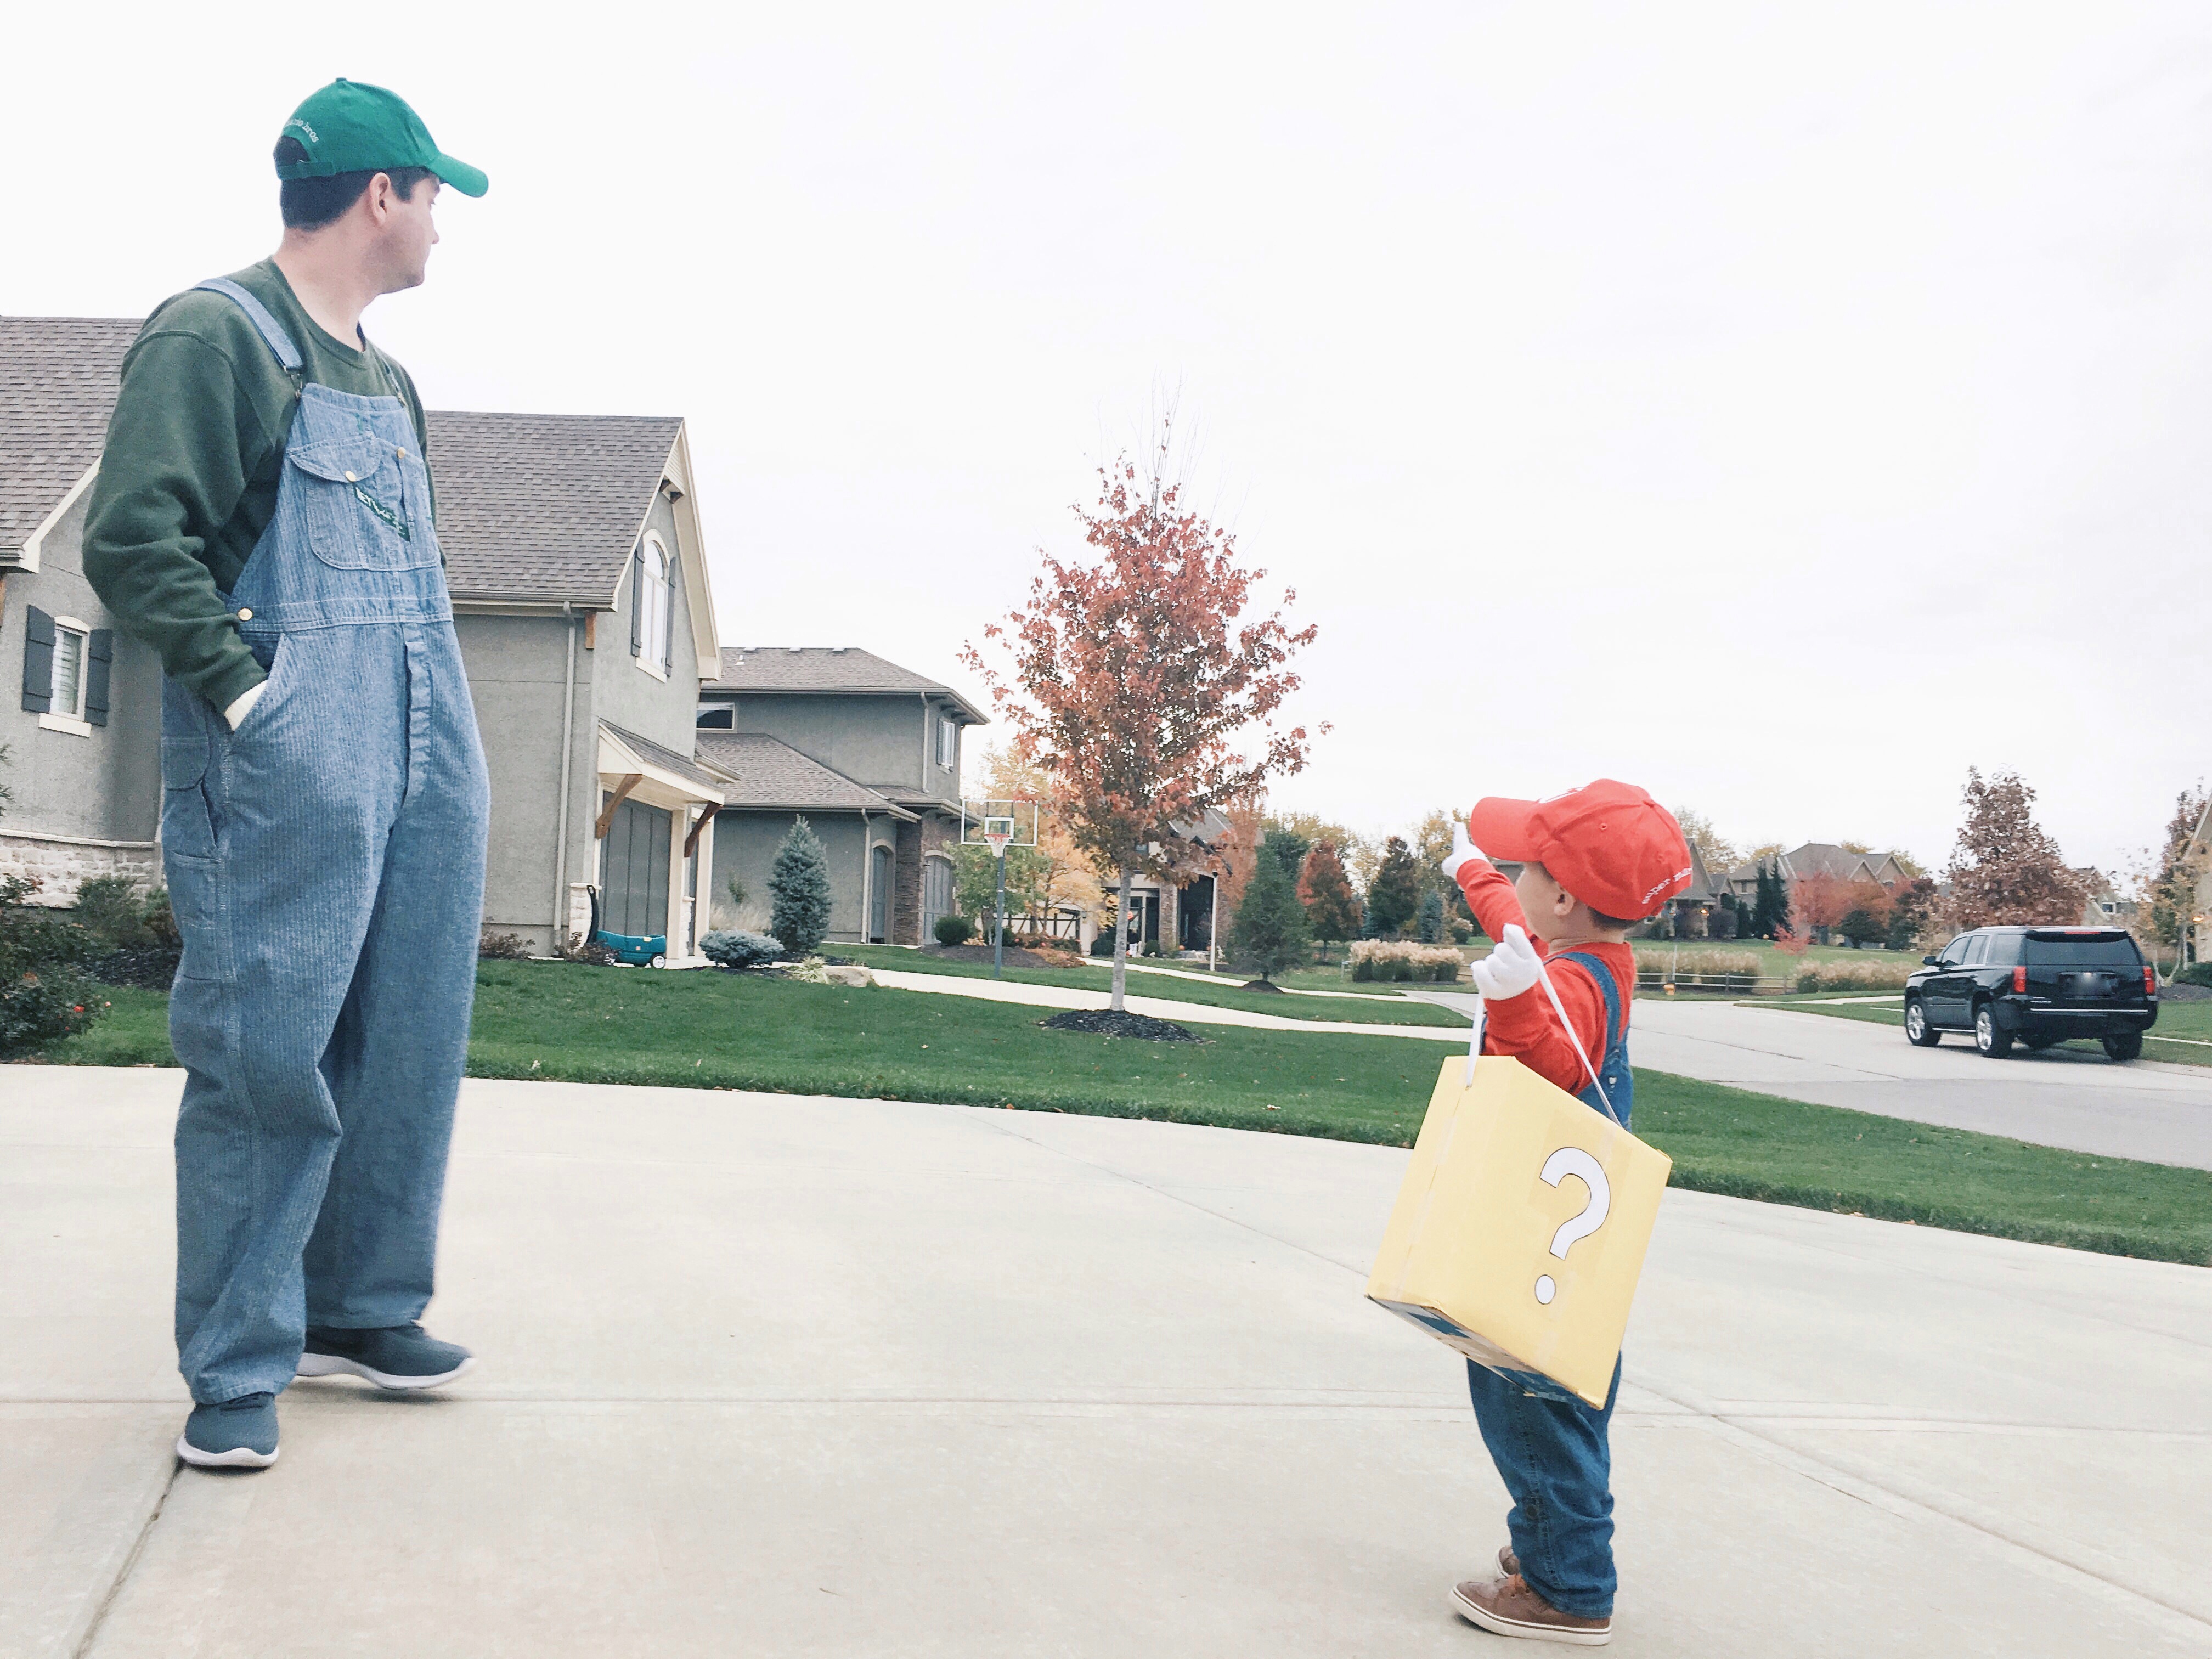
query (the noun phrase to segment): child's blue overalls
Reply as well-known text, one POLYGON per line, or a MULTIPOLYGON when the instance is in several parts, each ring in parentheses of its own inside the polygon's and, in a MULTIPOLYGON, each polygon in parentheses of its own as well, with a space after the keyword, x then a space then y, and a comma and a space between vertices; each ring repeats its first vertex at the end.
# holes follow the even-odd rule
MULTIPOLYGON (((1596 1409, 1546 1379, 1528 1375, 1512 1380, 1469 1361, 1469 1389, 1480 1433, 1515 1505, 1508 1516, 1511 1542, 1524 1578, 1553 1607, 1578 1618, 1608 1618, 1617 1587, 1611 1545, 1613 1531, 1608 1427, 1620 1380, 1618 1362, 1604 1408, 1596 1409)), ((1566 952, 1548 960, 1577 963, 1592 973, 1607 1009, 1606 1044, 1597 1068, 1613 1115, 1624 1128, 1630 1123, 1632 1087, 1622 998, 1612 972, 1601 959, 1587 952, 1566 952)), ((1595 1084, 1576 1096, 1593 1110, 1604 1110, 1595 1084)))
MULTIPOLYGON (((419 1317, 432 1292, 436 1231, 454 1105, 465 1054, 481 921, 488 807, 488 780, 432 521, 429 479, 412 422, 398 397, 359 397, 301 383, 275 513, 228 598, 241 637, 269 672, 264 692, 234 732, 207 701, 171 679, 164 684, 162 849, 167 881, 184 950, 169 1012, 173 1046, 188 1072, 176 1133, 178 1246, 176 1331, 181 1370, 197 1402, 283 1389, 293 1377, 307 1324, 356 1329, 403 1324, 419 1317)), ((240 303, 297 383, 303 360, 280 324, 246 289, 220 279, 202 284, 240 303)))

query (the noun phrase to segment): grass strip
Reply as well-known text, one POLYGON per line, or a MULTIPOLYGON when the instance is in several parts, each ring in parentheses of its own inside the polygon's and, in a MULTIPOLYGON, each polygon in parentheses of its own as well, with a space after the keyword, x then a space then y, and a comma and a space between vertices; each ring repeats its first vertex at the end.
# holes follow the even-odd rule
POLYGON ((2212 1171, 2113 1158, 1840 1109, 1804 1103, 1638 1068, 1633 1123, 1637 1133, 1675 1159, 1671 1184, 1694 1190, 2117 1255, 2212 1266, 2212 1171))
MULTIPOLYGON (((471 1075, 928 1101, 1161 1120, 1398 1146, 1411 1145, 1437 1073, 1438 1046, 1425 1039, 1205 1027, 1204 1043, 1153 1045, 1041 1029, 1044 1010, 920 994, 797 984, 752 975, 600 969, 568 964, 485 963, 479 967, 471 1075)), ((1635 1130, 1674 1158, 1674 1183, 1685 1188, 2119 1255, 2212 1266, 2212 1172, 2104 1158, 1762 1095, 1647 1070, 1638 1073, 1635 1130)), ((58 1063, 171 1066, 163 997, 118 990, 107 1018, 46 1056, 58 1063)))

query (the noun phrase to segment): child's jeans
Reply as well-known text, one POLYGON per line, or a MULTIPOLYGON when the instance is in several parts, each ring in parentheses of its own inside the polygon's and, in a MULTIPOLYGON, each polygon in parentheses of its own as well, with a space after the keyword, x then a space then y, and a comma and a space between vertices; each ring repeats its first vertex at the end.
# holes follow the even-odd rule
POLYGON ((1515 1505, 1508 1518, 1511 1543, 1524 1579, 1552 1607, 1577 1618, 1610 1618, 1617 1584, 1611 1547, 1613 1531, 1608 1426, 1621 1376, 1618 1363, 1603 1409, 1532 1396, 1496 1373, 1468 1362, 1470 1393, 1480 1433, 1515 1505))

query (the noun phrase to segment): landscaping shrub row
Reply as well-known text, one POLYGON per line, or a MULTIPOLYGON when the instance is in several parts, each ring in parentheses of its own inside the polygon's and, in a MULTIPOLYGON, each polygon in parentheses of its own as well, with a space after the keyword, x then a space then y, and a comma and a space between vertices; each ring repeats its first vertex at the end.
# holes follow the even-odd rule
POLYGON ((1414 981, 1450 983, 1458 981, 1464 962, 1459 951, 1454 947, 1401 940, 1364 939, 1353 942, 1349 951, 1352 980, 1362 981, 1414 981))

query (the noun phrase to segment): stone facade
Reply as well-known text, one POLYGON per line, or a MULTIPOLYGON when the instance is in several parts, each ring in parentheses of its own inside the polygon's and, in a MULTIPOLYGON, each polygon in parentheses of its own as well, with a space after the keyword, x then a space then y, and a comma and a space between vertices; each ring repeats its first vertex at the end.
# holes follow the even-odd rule
POLYGON ((0 876, 27 877, 41 884, 27 902, 52 907, 73 907, 80 883, 89 878, 121 875, 131 878, 141 896, 162 884, 159 851, 155 842, 114 842, 40 834, 10 834, 0 830, 0 876))

